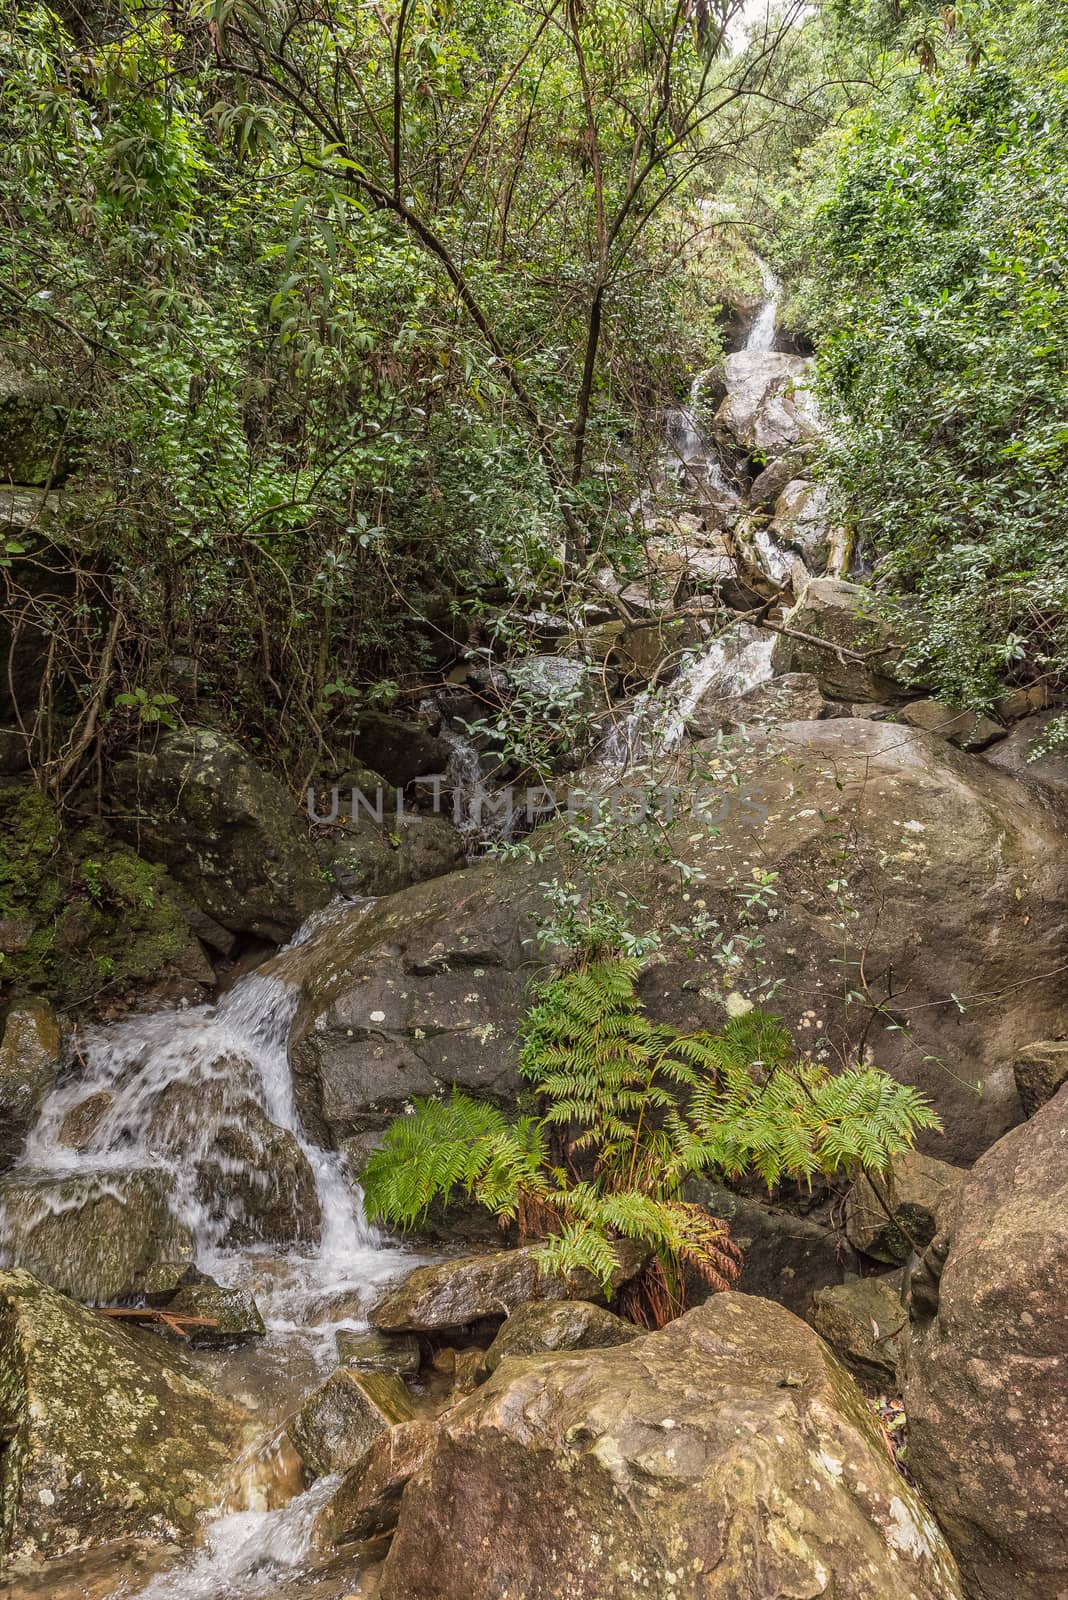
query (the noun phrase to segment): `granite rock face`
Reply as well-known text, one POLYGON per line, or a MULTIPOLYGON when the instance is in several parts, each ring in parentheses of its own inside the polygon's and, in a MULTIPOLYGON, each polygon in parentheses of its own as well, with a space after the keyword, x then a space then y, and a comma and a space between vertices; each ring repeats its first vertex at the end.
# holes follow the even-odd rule
POLYGON ((955 1565, 934 1521, 893 1465, 855 1383, 811 1330, 781 1306, 726 1292, 659 1331, 615 1348, 509 1359, 480 1390, 444 1415, 426 1458, 404 1488, 398 1527, 381 1579, 380 1600, 633 1600, 634 1595, 680 1600, 776 1600, 834 1594, 836 1600, 962 1600, 955 1565))
POLYGON ((976 1600, 1050 1600, 1068 1590, 1068 1223, 1068 1085, 1027 1122, 1010 1132, 980 1159, 965 1180, 956 1206, 912 1276, 913 1332, 908 1351, 905 1402, 910 1421, 909 1465, 939 1518, 976 1600))

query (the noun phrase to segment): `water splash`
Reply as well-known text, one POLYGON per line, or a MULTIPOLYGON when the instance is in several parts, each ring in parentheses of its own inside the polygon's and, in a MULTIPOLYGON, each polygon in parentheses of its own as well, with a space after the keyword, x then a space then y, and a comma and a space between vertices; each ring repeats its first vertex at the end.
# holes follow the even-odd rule
POLYGON ((774 643, 773 636, 740 622, 719 635, 703 650, 698 653, 670 684, 655 690, 646 690, 636 698, 625 717, 612 728, 601 747, 600 762, 618 775, 675 752, 687 736, 687 725, 705 697, 726 698, 743 694, 772 676, 771 656, 774 643))
POLYGON ((137 1600, 253 1600, 262 1596, 277 1596, 281 1582, 307 1570, 312 1554, 312 1534, 316 1516, 341 1481, 336 1475, 318 1479, 312 1487, 281 1508, 271 1512, 239 1511, 219 1518, 206 1529, 203 1547, 193 1559, 157 1576, 137 1592, 137 1600))

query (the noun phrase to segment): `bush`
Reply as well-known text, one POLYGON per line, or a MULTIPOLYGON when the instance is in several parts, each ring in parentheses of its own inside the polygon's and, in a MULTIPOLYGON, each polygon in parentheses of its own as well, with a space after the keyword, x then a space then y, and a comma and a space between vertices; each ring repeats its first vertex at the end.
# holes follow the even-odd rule
POLYGON ((891 1156, 910 1145, 916 1130, 939 1125, 919 1093, 870 1068, 837 1073, 798 1054, 779 1020, 756 1010, 730 1021, 722 1032, 684 1034, 649 1019, 635 990, 641 967, 636 959, 601 957, 555 978, 539 991, 521 1029, 520 1069, 537 1099, 539 1111, 511 1121, 495 1108, 455 1092, 447 1101, 424 1100, 392 1124, 364 1174, 365 1205, 371 1218, 408 1227, 417 1225, 435 1201, 472 1198, 502 1220, 517 1221, 523 1238, 540 1238, 542 1265, 562 1274, 585 1268, 608 1292, 617 1263, 611 1241, 621 1237, 640 1240, 653 1252, 634 1311, 657 1322, 683 1309, 688 1273, 718 1290, 738 1278, 740 1255, 724 1224, 682 1197, 687 1177, 712 1170, 736 1178, 756 1171, 770 1187, 787 1177, 808 1181, 817 1174, 884 1170, 891 1156))

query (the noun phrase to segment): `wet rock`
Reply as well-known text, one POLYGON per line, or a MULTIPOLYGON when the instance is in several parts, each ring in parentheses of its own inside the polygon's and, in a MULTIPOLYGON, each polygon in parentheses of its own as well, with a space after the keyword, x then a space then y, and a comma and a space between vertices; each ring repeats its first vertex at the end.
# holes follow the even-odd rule
POLYGON ((456 828, 444 817, 408 816, 390 819, 384 828, 369 820, 347 829, 342 836, 323 839, 316 844, 317 857, 337 890, 349 897, 385 895, 462 868, 466 859, 464 841, 456 828))
POLYGON ((916 1600, 960 1600, 961 1592, 951 1557, 931 1516, 894 1467, 856 1385, 814 1333, 782 1307, 729 1292, 664 1328, 618 1348, 509 1360, 475 1395, 442 1417, 433 1447, 404 1490, 398 1527, 381 1579, 380 1600, 400 1600, 431 1593, 439 1600, 625 1600, 642 1593, 686 1600, 767 1600, 834 1593, 837 1600, 907 1595, 916 1600))
POLYGON ((686 1185, 685 1196, 728 1224, 732 1239, 743 1253, 742 1272, 737 1285, 742 1292, 778 1302, 802 1317, 808 1313, 814 1293, 828 1285, 839 1283, 856 1262, 852 1252, 834 1232, 817 1221, 739 1194, 701 1178, 691 1178, 686 1185))
POLYGON ((899 648, 888 625, 870 615, 870 595, 862 586, 833 578, 814 578, 807 584, 784 619, 783 627, 825 642, 821 644, 783 634, 776 641, 771 661, 776 673, 803 672, 816 675, 823 695, 831 700, 881 702, 905 697, 909 690, 894 677, 899 648))
POLYGON ((584 1300, 548 1301, 529 1301, 516 1307, 502 1327, 484 1357, 484 1368, 492 1374, 506 1357, 531 1355, 556 1351, 611 1347, 626 1343, 639 1336, 641 1330, 597 1305, 584 1300))
POLYGON ((848 1238, 857 1249, 876 1259, 895 1265, 906 1263, 912 1250, 923 1252, 955 1204, 965 1174, 958 1168, 914 1150, 895 1155, 886 1174, 861 1177, 851 1188, 846 1205, 845 1222, 848 1238))
POLYGON ((740 352, 727 358, 725 365, 727 395, 714 417, 715 438, 726 451, 768 462, 816 438, 819 432, 818 414, 808 386, 813 368, 810 359, 778 353, 751 354, 740 352))
POLYGON ((775 503, 771 530, 778 543, 800 552, 810 573, 820 573, 827 569, 836 542, 841 540, 841 530, 835 530, 830 518, 829 492, 826 486, 795 478, 785 486, 775 503))
POLYGON ((380 1372, 361 1372, 349 1367, 338 1369, 307 1399, 286 1427, 288 1435, 312 1478, 349 1470, 361 1459, 379 1434, 399 1423, 413 1420, 412 1401, 400 1377, 380 1372))
POLYGON ((0 1524, 0 1557, 7 1556, 14 1570, 78 1549, 132 1536, 164 1541, 192 1533, 200 1513, 217 1503, 226 1476, 241 1448, 243 1419, 235 1407, 211 1395, 155 1340, 137 1334, 79 1306, 19 1270, 0 1274, 0 1437, 3 1441, 3 1518, 0 1524))
MULTIPOLYGON (((693 754, 713 775, 700 781, 707 820, 674 836, 682 858, 700 877, 701 908, 735 944, 740 963, 731 987, 754 998, 768 978, 778 982, 773 1003, 801 1044, 835 1062, 857 1060, 862 1049, 876 1065, 923 1090, 944 1120, 944 1136, 926 1135, 920 1147, 964 1166, 1021 1118, 1012 1064, 1025 1044, 1068 1033, 1068 991, 1033 979, 1068 963, 1068 830, 1055 799, 938 739, 885 722, 840 718, 752 729, 730 758, 729 775, 717 780, 715 746, 699 744, 693 754), (848 839, 847 958, 863 949, 873 1004, 843 1004, 841 917, 825 886, 841 877, 843 837, 848 839), (756 868, 777 873, 772 914, 745 911, 738 885, 756 868), (996 1007, 956 1007, 951 997, 994 991, 1003 996, 996 1007), (761 947, 747 957, 755 920, 761 947)), ((553 834, 553 855, 538 864, 494 860, 343 915, 284 958, 284 973, 302 992, 289 1046, 302 1117, 328 1146, 382 1127, 415 1096, 446 1093, 452 1085, 509 1107, 518 1097, 516 1029, 529 1004, 529 987, 550 965, 536 938, 550 911, 543 884, 552 877, 585 885, 587 867, 553 834)), ((683 1030, 715 1027, 724 1015, 712 990, 702 995, 691 961, 670 948, 642 977, 641 992, 653 1016, 683 1030)), ((634 850, 607 879, 629 889, 640 871, 651 922, 662 930, 693 918, 693 895, 636 832, 634 850)))
POLYGON ((438 1429, 437 1421, 419 1419, 397 1424, 375 1438, 361 1462, 347 1472, 341 1484, 316 1519, 312 1539, 318 1547, 341 1545, 362 1541, 390 1531, 396 1524, 403 1491, 410 1478, 425 1464, 434 1446, 438 1429))
POLYGON ((270 1243, 282 1245, 317 1242, 321 1219, 314 1173, 293 1132, 273 1124, 253 1090, 255 1074, 251 1064, 235 1056, 219 1058, 209 1076, 176 1079, 160 1093, 144 1128, 146 1147, 196 1168, 197 1197, 211 1214, 227 1224, 223 1244, 270 1243))
POLYGON ((403 788, 418 777, 445 773, 452 750, 446 740, 431 733, 424 723, 374 711, 367 711, 360 714, 356 743, 357 753, 362 764, 385 777, 389 782, 403 788))
POLYGON ((192 728, 165 733, 153 749, 140 752, 115 766, 111 786, 125 813, 117 824, 147 857, 166 866, 204 912, 231 932, 245 932, 278 942, 289 937, 311 912, 330 899, 312 848, 300 824, 298 808, 277 780, 258 767, 237 743, 212 730, 192 728))
POLYGON ((822 695, 816 675, 809 673, 789 673, 757 685, 742 695, 722 696, 710 692, 699 701, 689 720, 691 731, 698 737, 711 737, 720 731, 731 731, 748 726, 777 724, 790 721, 818 720, 828 714, 829 704, 822 695))
POLYGON ((977 752, 1006 737, 1006 729, 991 719, 980 714, 961 710, 939 700, 923 699, 906 704, 897 715, 900 722, 947 739, 961 749, 977 752))
POLYGON ((1025 1115, 1030 1117, 1052 1098, 1068 1079, 1068 1040, 1057 1039, 1037 1042, 1026 1047, 1016 1058, 1013 1069, 1015 1080, 1025 1115))
POLYGON ((418 1338, 408 1334, 389 1335, 374 1329, 365 1331, 339 1330, 335 1336, 338 1359, 341 1365, 366 1371, 391 1373, 402 1378, 416 1376, 422 1363, 418 1338))
POLYGON ((51 1287, 79 1300, 101 1305, 175 1290, 195 1258, 193 1238, 170 1210, 175 1180, 167 1171, 103 1171, 99 1174, 63 1176, 19 1168, 0 1181, 0 1264, 22 1266, 51 1287))
POLYGON ((212 1327, 190 1328, 190 1343, 194 1345, 230 1345, 265 1336, 266 1329, 253 1295, 247 1290, 223 1287, 209 1278, 202 1278, 197 1281, 185 1284, 165 1304, 166 1311, 175 1315, 211 1319, 212 1327))
POLYGON ((8 1012, 0 1045, 0 1171, 6 1169, 18 1157, 43 1101, 56 1082, 62 1046, 61 1031, 50 1006, 42 1000, 31 1000, 16 1005, 8 1012))
POLYGON ((817 1291, 808 1320, 864 1388, 874 1394, 897 1386, 897 1369, 907 1337, 908 1315, 899 1292, 882 1278, 871 1277, 828 1286, 817 1291))
POLYGON ((91 1147, 98 1130, 115 1103, 115 1095, 113 1091, 101 1089, 93 1092, 73 1105, 65 1116, 57 1134, 58 1143, 79 1152, 83 1152, 91 1147))
MULTIPOLYGON (((540 1271, 536 1259, 536 1246, 464 1257, 417 1269, 375 1305, 369 1317, 373 1326, 386 1332, 427 1332, 464 1326, 486 1317, 505 1316, 529 1300, 563 1300, 573 1291, 591 1299, 603 1299, 587 1272, 577 1273, 570 1281, 540 1271)), ((620 1263, 616 1288, 637 1274, 648 1254, 625 1239, 615 1247, 620 1263)))
POLYGON ((1068 1276, 1064 1269, 1068 1253, 1068 1090, 1066 1086, 1028 1121, 1008 1134, 981 1158, 964 1181, 957 1206, 913 1277, 913 1328, 904 1396, 910 1424, 909 1465, 941 1522, 975 1600, 1048 1600, 1068 1588, 1068 1276))

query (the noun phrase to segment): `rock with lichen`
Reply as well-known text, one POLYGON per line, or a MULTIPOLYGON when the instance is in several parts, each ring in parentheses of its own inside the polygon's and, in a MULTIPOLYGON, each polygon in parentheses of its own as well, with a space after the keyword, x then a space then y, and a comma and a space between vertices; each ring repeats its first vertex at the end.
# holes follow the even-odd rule
POLYGON ((0 1171, 10 1165, 20 1153, 26 1136, 46 1095, 55 1083, 60 1060, 61 1032, 51 1007, 43 1000, 32 1000, 12 1008, 8 1013, 0 1045, 0 1171))
MULTIPOLYGON (((478 1392, 446 1413, 403 1492, 397 1531, 381 1577, 380 1600, 433 1594, 436 1600, 626 1600, 640 1594, 680 1600, 765 1600, 833 1594, 837 1600, 908 1596, 913 1600, 962 1600, 953 1559, 932 1517, 893 1465, 871 1413, 851 1378, 811 1329, 778 1304, 725 1292, 661 1330, 617 1347, 506 1360, 478 1392)), ((359 1526, 363 1500, 351 1505, 351 1525, 359 1526)))
POLYGON ((16 1572, 45 1559, 129 1536, 168 1541, 193 1531, 200 1513, 218 1502, 227 1473, 244 1440, 244 1416, 235 1406, 210 1394, 158 1340, 135 1334, 44 1286, 26 1270, 0 1273, 0 1518, 0 1554, 16 1572))

